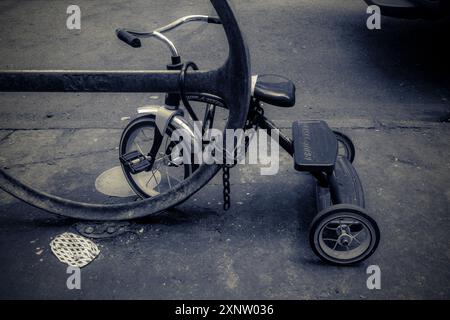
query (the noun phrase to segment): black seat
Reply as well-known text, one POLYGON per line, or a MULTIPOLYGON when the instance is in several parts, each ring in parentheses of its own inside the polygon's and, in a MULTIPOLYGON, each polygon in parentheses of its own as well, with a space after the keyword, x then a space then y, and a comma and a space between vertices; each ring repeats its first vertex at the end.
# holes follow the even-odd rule
POLYGON ((276 75, 259 75, 255 84, 253 96, 257 99, 263 102, 273 105, 281 107, 291 107, 295 105, 295 86, 292 81, 284 77, 276 75))

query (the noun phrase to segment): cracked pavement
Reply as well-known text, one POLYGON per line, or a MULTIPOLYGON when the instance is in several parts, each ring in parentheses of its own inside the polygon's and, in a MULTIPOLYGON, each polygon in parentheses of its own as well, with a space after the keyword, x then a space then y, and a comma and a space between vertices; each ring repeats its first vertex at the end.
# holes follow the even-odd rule
MULTIPOLYGON (((66 286, 66 267, 51 254, 49 243, 58 234, 73 230, 77 221, 53 216, 25 204, 0 191, 0 298, 87 299, 97 298, 150 299, 445 299, 450 299, 450 243, 447 238, 450 227, 450 125, 450 73, 448 38, 449 22, 412 21, 382 18, 382 30, 370 31, 365 28, 365 6, 363 1, 251 0, 237 2, 235 6, 250 49, 253 73, 277 73, 292 79, 297 87, 297 105, 290 109, 266 107, 266 114, 289 134, 294 119, 323 119, 353 138, 357 152, 355 164, 363 183, 368 210, 379 223, 382 237, 378 250, 369 260, 357 266, 345 268, 325 265, 315 257, 308 245, 308 227, 315 213, 314 185, 311 176, 294 171, 292 159, 280 151, 280 173, 274 177, 260 176, 257 166, 240 166, 232 171, 231 211, 222 212, 222 185, 220 175, 186 202, 162 216, 134 221, 130 231, 114 238, 94 241, 100 246, 100 256, 82 270, 82 289, 70 291, 66 286), (380 265, 382 275, 382 290, 368 290, 366 286, 366 267, 372 264, 380 265)), ((118 201, 95 192, 94 181, 100 173, 117 164, 117 148, 121 131, 127 122, 120 119, 134 115, 136 107, 158 102, 152 94, 0 93, 0 164, 33 186, 76 200, 110 203, 118 201)), ((168 61, 166 48, 150 40, 139 50, 128 48, 115 38, 114 30, 119 26, 137 29, 150 29, 187 14, 212 13, 207 1, 143 0, 76 1, 82 9, 82 31, 68 31, 65 27, 67 2, 43 0, 0 1, 0 25, 9 31, 0 37, 0 69, 162 69, 168 61)), ((216 68, 226 57, 226 44, 220 27, 191 25, 170 34, 185 59, 198 62, 201 68, 216 68)))

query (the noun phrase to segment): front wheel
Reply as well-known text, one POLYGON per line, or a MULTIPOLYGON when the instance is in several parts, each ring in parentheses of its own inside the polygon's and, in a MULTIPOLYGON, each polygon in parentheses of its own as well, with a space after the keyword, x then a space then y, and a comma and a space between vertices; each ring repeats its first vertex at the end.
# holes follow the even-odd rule
MULTIPOLYGON (((121 163, 124 174, 130 186, 136 194, 143 198, 150 198, 169 191, 174 188, 193 173, 196 167, 194 164, 176 164, 179 162, 172 158, 172 150, 176 145, 171 139, 172 131, 179 129, 184 129, 175 121, 171 121, 164 134, 163 139, 152 168, 148 170, 137 173, 133 173, 128 166, 121 163)), ((146 115, 135 119, 129 123, 123 132, 120 142, 119 149, 119 158, 136 151, 145 157, 147 157, 153 145, 156 127, 154 115, 146 115)))
POLYGON ((357 206, 346 204, 340 204, 329 207, 322 211, 313 219, 310 229, 310 244, 315 254, 325 261, 333 264, 342 265, 348 265, 357 263, 366 259, 374 253, 380 241, 380 232, 376 221, 372 218, 361 208, 357 206))

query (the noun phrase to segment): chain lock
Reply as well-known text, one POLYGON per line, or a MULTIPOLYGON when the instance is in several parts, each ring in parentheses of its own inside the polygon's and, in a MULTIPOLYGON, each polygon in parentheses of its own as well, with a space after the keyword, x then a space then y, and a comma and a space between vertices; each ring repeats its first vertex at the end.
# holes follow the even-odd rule
POLYGON ((223 174, 223 201, 224 199, 223 210, 228 211, 231 205, 231 195, 230 180, 229 182, 230 176, 230 167, 226 164, 224 164, 222 168, 223 174))
MULTIPOLYGON (((234 164, 227 164, 226 159, 226 148, 224 148, 224 154, 222 170, 223 194, 223 201, 224 199, 223 210, 228 211, 231 205, 231 195, 230 172, 230 168, 234 167, 237 163, 236 156, 236 147, 234 151, 235 153, 234 164)), ((253 101, 253 107, 250 111, 244 128, 247 130, 251 128, 258 130, 259 126, 259 118, 264 116, 264 109, 260 105, 258 101, 253 101)), ((251 139, 249 137, 245 142, 245 153, 247 152, 248 146, 251 139)))

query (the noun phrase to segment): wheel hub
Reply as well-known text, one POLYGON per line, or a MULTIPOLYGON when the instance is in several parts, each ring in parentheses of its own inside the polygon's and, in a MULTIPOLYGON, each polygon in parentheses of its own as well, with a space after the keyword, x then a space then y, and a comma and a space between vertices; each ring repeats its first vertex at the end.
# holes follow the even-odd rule
POLYGON ((345 247, 348 247, 351 243, 353 239, 351 233, 349 225, 343 224, 336 229, 337 235, 338 233, 338 238, 337 240, 339 244, 345 247))
POLYGON ((339 236, 338 240, 339 244, 346 247, 350 245, 352 241, 353 240, 351 236, 347 234, 343 234, 339 236))

